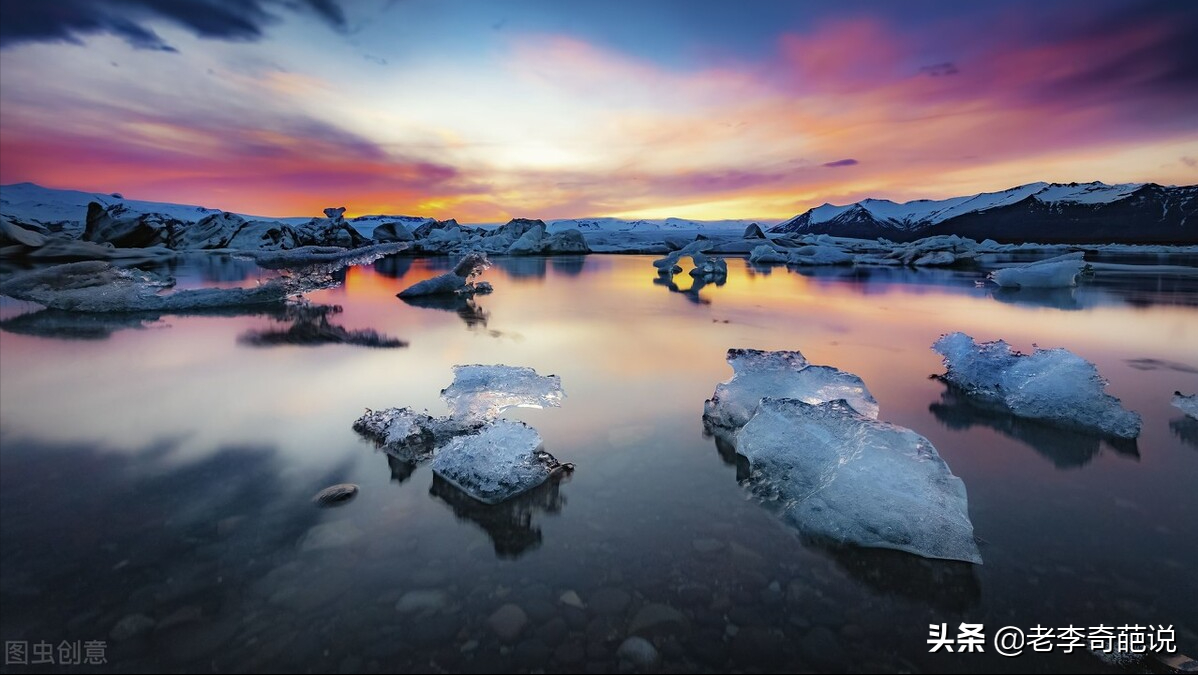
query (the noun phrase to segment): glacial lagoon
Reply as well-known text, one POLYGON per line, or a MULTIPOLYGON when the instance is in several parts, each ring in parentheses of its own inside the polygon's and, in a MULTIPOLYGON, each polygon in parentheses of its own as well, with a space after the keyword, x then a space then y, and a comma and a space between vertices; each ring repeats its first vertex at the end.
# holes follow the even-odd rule
MULTIPOLYGON (((1004 657, 994 653, 928 653, 929 624, 981 623, 988 637, 1002 626, 1172 625, 1182 653, 1198 646, 1198 613, 1190 564, 1198 555, 1194 486, 1198 473, 1198 422, 1169 404, 1174 391, 1198 392, 1198 275, 1169 267, 1134 269, 1126 265, 1196 265, 1193 259, 1121 256, 1073 289, 1007 289, 981 283, 985 270, 757 267, 733 258, 724 284, 657 277, 649 256, 493 257, 492 294, 453 300, 397 299, 397 291, 452 268, 453 259, 390 257, 342 271, 339 286, 310 293, 307 311, 251 309, 184 314, 78 315, 0 300, 0 551, 5 641, 105 641, 106 670, 461 671, 618 671, 620 644, 637 634, 655 643, 662 671, 820 671, 998 672, 1114 670, 1085 649, 1004 657), (747 467, 730 446, 704 433, 703 401, 732 374, 724 355, 729 347, 790 350, 862 377, 887 420, 925 436, 965 485, 982 566, 806 541, 740 481, 747 467), (546 450, 577 468, 503 505, 482 506, 433 474, 429 465, 389 457, 351 429, 364 410, 404 406, 446 414, 439 390, 453 380, 453 365, 523 365, 561 378, 562 407, 507 411, 540 432, 546 450), (931 376, 945 371, 932 343, 954 330, 1021 349, 1065 347, 1095 364, 1123 405, 1143 417, 1135 442, 1049 426, 981 406, 931 376), (316 508, 312 495, 338 482, 361 486, 356 497, 334 508, 316 508)), ((244 260, 207 255, 164 268, 185 288, 255 286, 278 275, 244 260)))

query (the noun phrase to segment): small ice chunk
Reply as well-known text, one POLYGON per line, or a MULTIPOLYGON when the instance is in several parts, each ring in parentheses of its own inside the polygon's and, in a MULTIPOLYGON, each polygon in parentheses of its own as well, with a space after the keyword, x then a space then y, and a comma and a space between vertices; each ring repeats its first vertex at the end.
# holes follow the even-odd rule
POLYGON ((542 439, 537 431, 521 422, 508 420, 498 420, 487 424, 477 433, 455 437, 437 451, 431 467, 435 473, 479 501, 489 504, 499 503, 538 486, 563 467, 554 457, 542 448, 542 439))
POLYGON ((454 365, 454 382, 440 393, 450 408, 450 417, 466 420, 479 421, 494 419, 505 410, 515 407, 541 408, 546 407, 559 407, 563 394, 559 377, 555 375, 541 376, 532 368, 501 365, 454 365))
POLYGON ((1123 408, 1119 400, 1104 391, 1108 382, 1099 375, 1093 364, 1065 349, 1037 349, 1030 355, 1013 350, 1002 340, 978 344, 968 335, 958 332, 942 336, 931 348, 942 355, 947 370, 944 379, 985 402, 1004 406, 1014 415, 1078 429, 1092 430, 1122 438, 1136 438, 1140 432, 1141 420, 1139 415, 1123 408))
POLYGON ((1087 267, 1081 251, 1038 261, 1024 265, 994 270, 987 277, 996 284, 1002 287, 1031 288, 1059 288, 1076 286, 1076 277, 1087 267))
POLYGON ((863 416, 842 400, 811 405, 795 399, 766 398, 762 400, 756 414, 737 434, 737 452, 749 460, 753 489, 782 501, 782 518, 807 536, 846 544, 899 550, 930 558, 982 562, 973 534, 965 488, 927 439, 911 430, 863 416))
POLYGON ((754 247, 750 253, 749 258, 750 263, 757 264, 767 264, 784 263, 788 262, 788 255, 776 249, 774 246, 764 244, 754 247))
POLYGON ((406 461, 423 461, 431 457, 436 447, 447 442, 454 437, 476 430, 479 425, 447 417, 433 417, 425 412, 419 412, 407 407, 368 411, 353 423, 354 430, 372 440, 384 451, 406 461))
POLYGON ((732 428, 742 427, 752 416, 763 397, 792 398, 813 404, 842 398, 856 410, 868 417, 878 417, 878 404, 859 377, 832 367, 809 365, 805 357, 798 351, 767 351, 752 349, 728 349, 727 360, 734 370, 734 376, 726 382, 717 385, 713 397, 705 402, 704 418, 717 425, 732 428))
POLYGON ((1190 418, 1198 419, 1198 394, 1190 395, 1184 395, 1179 391, 1175 391, 1172 401, 1172 405, 1183 411, 1190 418))

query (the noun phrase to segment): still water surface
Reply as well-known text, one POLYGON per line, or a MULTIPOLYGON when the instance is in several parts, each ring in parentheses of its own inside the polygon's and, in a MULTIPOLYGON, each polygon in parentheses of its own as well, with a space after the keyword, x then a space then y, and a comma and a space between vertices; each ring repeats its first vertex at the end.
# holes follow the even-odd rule
MULTIPOLYGON (((1198 391, 1198 282, 1178 273, 1101 274, 1076 290, 1023 293, 976 287, 981 271, 764 271, 732 259, 726 284, 692 288, 686 274, 661 284, 646 256, 503 259, 484 275, 497 290, 470 303, 413 306, 395 298, 397 290, 449 268, 450 260, 387 259, 345 271, 342 286, 311 294, 313 304, 341 306, 328 324, 407 341, 407 347, 379 349, 343 344, 303 346, 251 337, 295 325, 280 314, 138 317, 87 321, 33 317, 24 303, 0 304, 0 563, 0 637, 7 641, 107 640, 108 670, 617 671, 616 648, 647 621, 665 670, 1090 671, 1106 667, 1089 654, 928 654, 928 623, 1032 626, 1174 624, 1182 652, 1198 646, 1194 560, 1198 559, 1198 425, 1168 404, 1173 390, 1198 391), (964 483, 985 564, 977 567, 882 551, 834 550, 803 542, 737 483, 736 457, 702 434, 702 403, 731 372, 723 357, 729 347, 800 350, 812 361, 860 374, 881 405, 881 418, 925 434, 964 483), (512 411, 539 430, 549 451, 578 468, 572 477, 497 509, 481 509, 435 480, 429 468, 390 460, 350 429, 364 409, 406 405, 444 414, 439 391, 451 382, 453 364, 504 363, 560 375, 567 396, 560 409, 512 411), (941 333, 959 330, 1023 348, 1064 346, 1097 364, 1114 394, 1145 420, 1138 444, 1120 444, 977 410, 928 376, 943 370, 930 345, 941 333), (315 491, 337 482, 358 483, 360 496, 341 508, 318 509, 309 502, 315 491), (519 606, 528 620, 515 638, 501 640, 487 618, 508 602, 519 606), (136 636, 116 642, 110 632, 131 614, 151 618, 136 636), (575 591, 585 609, 560 603, 565 591, 575 591)), ((247 284, 272 275, 240 260, 206 258, 171 269, 183 287, 247 284)))

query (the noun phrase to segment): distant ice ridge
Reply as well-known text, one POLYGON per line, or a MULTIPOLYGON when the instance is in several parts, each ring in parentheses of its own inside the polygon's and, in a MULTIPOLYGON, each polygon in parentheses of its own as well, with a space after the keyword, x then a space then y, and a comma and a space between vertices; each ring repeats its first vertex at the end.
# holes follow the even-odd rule
POLYGON ((943 378, 985 403, 1004 407, 1017 416, 1129 439, 1139 436, 1141 425, 1140 415, 1123 408, 1119 400, 1104 391, 1108 382, 1099 375, 1095 365, 1065 349, 1037 349, 1030 355, 1012 350, 1003 340, 978 344, 968 335, 958 332, 943 336, 934 343, 933 350, 941 354, 947 370, 943 378))
POLYGON ((160 292, 174 285, 174 280, 133 269, 120 268, 103 261, 83 261, 17 273, 0 283, 0 294, 41 304, 52 309, 87 312, 179 311, 276 303, 281 303, 292 297, 337 283, 329 276, 321 274, 295 277, 280 277, 249 288, 213 288, 177 291, 165 294, 160 292))
POLYGON ((1087 266, 1083 252, 1074 252, 1022 265, 995 270, 989 273, 988 278, 1001 287, 1028 288, 1062 288, 1076 286, 1077 278, 1087 266))
POLYGON ((728 350, 726 358, 735 373, 731 379, 718 385, 711 399, 705 401, 704 418, 713 424, 734 429, 745 425, 755 414, 758 403, 765 397, 797 399, 812 404, 841 399, 854 409, 869 418, 878 418, 878 404, 859 376, 828 366, 811 365, 799 351, 768 351, 735 348, 728 350))
POLYGON ((973 536, 965 488, 926 438, 908 429, 864 416, 840 399, 813 405, 796 399, 762 398, 757 412, 736 436, 737 452, 750 460, 754 489, 780 498, 783 519, 808 536, 838 543, 899 550, 926 557, 981 563, 982 559, 973 536))
POLYGON ((843 544, 895 549, 927 557, 982 563, 969 518, 965 486, 949 469, 928 440, 908 429, 877 421, 878 405, 859 376, 828 366, 810 365, 800 352, 729 349, 727 358, 735 373, 732 379, 719 385, 705 405, 704 418, 710 432, 735 444, 737 453, 748 459, 751 467, 749 481, 754 490, 781 504, 783 519, 811 538, 843 544))
POLYGON ((1172 405, 1183 411, 1190 418, 1198 419, 1198 394, 1192 395, 1184 395, 1179 391, 1175 391, 1172 400, 1172 405))
POLYGON ((433 458, 433 472, 480 502, 491 504, 502 502, 538 486, 557 472, 572 470, 572 465, 562 464, 542 447, 541 436, 524 423, 497 418, 503 411, 515 407, 558 407, 563 396, 559 379, 556 375, 540 376, 531 368, 500 365, 463 365, 454 367, 455 380, 441 393, 451 412, 448 416, 436 417, 404 407, 375 411, 369 410, 353 424, 355 430, 374 441, 386 452, 404 461, 417 462, 433 458))

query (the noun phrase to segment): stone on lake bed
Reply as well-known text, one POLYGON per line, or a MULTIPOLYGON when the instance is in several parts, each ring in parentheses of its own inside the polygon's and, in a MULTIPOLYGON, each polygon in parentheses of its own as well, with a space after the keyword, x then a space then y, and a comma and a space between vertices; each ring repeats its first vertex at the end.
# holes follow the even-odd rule
POLYGON ((113 641, 121 642, 146 633, 155 627, 156 623, 152 618, 142 614, 131 614, 124 617, 116 623, 110 632, 109 636, 113 641))
POLYGON ((331 486, 324 489, 317 493, 313 498, 313 503, 320 507, 340 506, 353 499, 357 494, 359 490, 359 485, 346 483, 331 486))
POLYGON ((507 603, 496 610, 487 620, 487 624, 502 641, 509 642, 519 636, 528 622, 528 616, 521 607, 513 603, 507 603))
POLYGON ((445 591, 437 589, 421 589, 406 592, 397 602, 395 607, 396 611, 403 614, 432 612, 440 609, 448 604, 449 597, 445 591))
POLYGON ((676 632, 686 626, 687 622, 686 616, 676 609, 667 605, 657 603, 653 603, 645 606, 636 613, 629 625, 629 633, 636 634, 676 632))
POLYGON ((656 666, 660 659, 658 652, 651 642, 641 637, 634 636, 626 639, 618 648, 617 655, 620 661, 628 664, 639 670, 647 670, 656 666))

